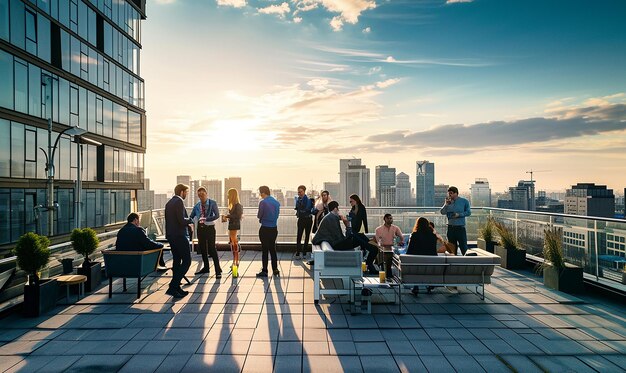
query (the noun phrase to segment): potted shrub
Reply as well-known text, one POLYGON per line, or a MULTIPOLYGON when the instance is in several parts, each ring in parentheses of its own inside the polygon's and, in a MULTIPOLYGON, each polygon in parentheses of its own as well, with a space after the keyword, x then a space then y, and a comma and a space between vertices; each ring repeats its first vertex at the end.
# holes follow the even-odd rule
POLYGON ((580 292, 583 288, 583 271, 582 267, 576 266, 565 262, 563 258, 562 243, 561 236, 557 230, 553 228, 544 230, 544 238, 543 255, 544 261, 539 267, 543 272, 544 285, 555 290, 571 293, 580 292))
POLYGON ((498 243, 494 248, 495 254, 501 257, 501 267, 508 269, 520 269, 524 267, 526 263, 526 250, 518 247, 517 240, 514 234, 501 222, 494 222, 495 230, 500 238, 498 243))
POLYGON ((480 249, 485 250, 491 253, 494 253, 494 247, 496 243, 494 240, 495 228, 494 224, 496 220, 491 216, 489 216, 486 221, 479 229, 479 236, 477 240, 477 244, 480 249))
POLYGON ((17 263, 20 268, 28 273, 27 281, 24 287, 24 296, 23 311, 26 316, 35 317, 40 315, 55 306, 58 293, 58 287, 55 279, 40 279, 39 273, 48 263, 50 256, 49 241, 47 237, 30 232, 20 237, 13 252, 17 257, 17 263))
POLYGON ((89 255, 93 254, 98 247, 99 241, 94 230, 90 228, 77 229, 77 228, 72 231, 71 238, 73 249, 79 254, 84 256, 84 260, 82 266, 77 269, 78 274, 87 276, 87 281, 85 284, 85 291, 93 291, 100 284, 102 267, 100 262, 92 261, 90 260, 89 255))

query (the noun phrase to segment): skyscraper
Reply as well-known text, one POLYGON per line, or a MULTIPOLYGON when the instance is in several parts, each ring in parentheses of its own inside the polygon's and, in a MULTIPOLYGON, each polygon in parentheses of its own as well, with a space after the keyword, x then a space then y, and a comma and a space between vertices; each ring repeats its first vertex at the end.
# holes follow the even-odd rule
POLYGON ((347 182, 348 176, 347 174, 349 166, 354 166, 361 165, 361 159, 340 159, 340 171, 339 169, 340 178, 339 187, 340 185, 339 193, 332 198, 336 198, 340 205, 344 205, 348 203, 347 201, 348 197, 351 193, 347 193, 347 182))
POLYGON ((412 205, 410 177, 405 172, 400 172, 396 177, 396 207, 408 207, 412 205))
POLYGON ((536 206, 534 185, 534 181, 528 181, 520 180, 517 186, 509 187, 508 195, 504 196, 498 200, 497 205, 498 208, 505 208, 509 209, 535 211, 536 206))
POLYGON ((180 175, 176 177, 176 184, 184 184, 190 187, 190 190, 188 196, 184 201, 184 203, 186 207, 190 207, 194 205, 195 189, 191 179, 191 176, 187 175, 180 175))
POLYGON ((364 165, 349 165, 346 174, 346 183, 345 188, 346 202, 347 204, 348 197, 353 194, 357 194, 365 205, 370 203, 370 170, 364 165))
POLYGON ((340 206, 344 206, 347 202, 348 201, 343 201, 339 199, 340 189, 340 183, 336 182, 324 182, 323 184, 323 188, 329 192, 331 198, 339 203, 340 206))
POLYGON ((421 207, 431 207, 435 206, 435 201, 434 197, 435 193, 435 164, 426 160, 424 161, 416 161, 416 206, 421 207))
POLYGON ((396 206, 396 191, 395 187, 396 183, 396 168, 391 168, 385 165, 376 166, 375 172, 376 194, 376 198, 380 207, 391 207, 396 206))
MULTIPOLYGON (((241 177, 229 177, 224 179, 224 205, 228 205, 228 200, 227 193, 229 189, 233 188, 235 189, 241 194, 242 187, 241 186, 241 177)), ((241 195, 240 198, 241 200, 241 195)))
POLYGON ((606 185, 596 185, 593 183, 578 183, 566 191, 565 204, 565 214, 602 217, 614 217, 615 211, 615 197, 612 189, 607 189, 606 185))
POLYGON ((471 201, 471 205, 474 207, 491 207, 491 190, 489 184, 488 179, 484 178, 476 178, 474 183, 470 185, 471 201))
POLYGON ((146 148, 146 120, 144 106, 144 82, 140 75, 141 22, 145 17, 145 0, 96 1, 77 0, 65 1, 40 1, 0 0, 0 207, 0 244, 13 242, 25 232, 34 231, 45 234, 65 234, 77 225, 95 228, 124 221, 136 199, 136 191, 141 189, 144 176, 144 155, 146 148), (81 194, 77 199, 78 186, 74 187, 79 171, 82 179, 81 194), (76 222, 74 204, 79 201, 81 222, 76 222), (47 157, 51 159, 56 167, 46 170, 47 157), (48 197, 48 185, 54 186, 53 196, 48 197), (57 203, 59 208, 47 209, 57 203), (49 227, 48 219, 55 224, 49 227), (48 183, 48 176, 55 182, 48 183))
POLYGON ((438 207, 443 206, 444 203, 447 196, 447 192, 449 187, 449 185, 445 184, 437 184, 436 186, 435 184, 434 205, 432 206, 436 206, 438 207))
POLYGON ((223 202, 223 197, 222 180, 213 179, 211 180, 206 180, 206 184, 202 184, 207 189, 208 197, 216 201, 218 206, 224 206, 223 202))
POLYGON ((143 190, 137 190, 137 211, 148 211, 154 209, 154 196, 155 194, 153 190, 150 190, 150 179, 146 178, 145 177, 144 182, 143 190))

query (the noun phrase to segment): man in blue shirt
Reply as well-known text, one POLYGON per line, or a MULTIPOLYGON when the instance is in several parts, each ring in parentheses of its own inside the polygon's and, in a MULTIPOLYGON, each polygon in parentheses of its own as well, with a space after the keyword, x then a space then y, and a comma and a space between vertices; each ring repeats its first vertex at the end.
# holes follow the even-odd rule
POLYGON ((455 249, 459 247, 463 256, 468 249, 467 244, 467 236, 465 226, 465 217, 471 216, 470 202, 466 199, 459 196, 458 188, 452 186, 448 188, 448 196, 443 206, 440 210, 441 215, 446 215, 448 219, 447 236, 449 242, 455 244, 455 249))
POLYGON ((276 241, 278 233, 277 226, 277 222, 280 211, 280 204, 276 199, 272 197, 268 186, 260 186, 259 192, 262 199, 259 203, 258 213, 257 216, 261 225, 259 232, 259 237, 262 247, 262 268, 261 272, 257 273, 257 277, 268 277, 268 252, 271 256, 271 261, 274 276, 279 276, 278 264, 276 250, 276 241))
POLYGON ((216 201, 208 198, 206 188, 201 186, 197 191, 199 200, 194 207, 190 215, 190 219, 198 218, 198 224, 197 233, 199 248, 203 259, 204 267, 195 273, 195 275, 210 274, 208 255, 210 255, 213 259, 217 280, 222 277, 221 273, 222 271, 219 262, 219 258, 216 249, 216 237, 215 222, 220 216, 216 201))

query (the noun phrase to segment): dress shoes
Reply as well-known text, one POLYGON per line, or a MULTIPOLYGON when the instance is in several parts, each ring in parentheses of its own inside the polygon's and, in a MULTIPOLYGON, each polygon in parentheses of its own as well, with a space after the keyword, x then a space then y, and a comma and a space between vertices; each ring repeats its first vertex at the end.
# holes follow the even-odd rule
POLYGON ((280 271, 278 270, 273 270, 273 276, 280 277, 280 271))
POLYGON ((181 293, 178 289, 174 289, 170 288, 166 291, 166 294, 171 296, 174 298, 181 298, 185 297, 188 293, 186 294, 182 292, 181 293))
POLYGON ((262 278, 266 278, 268 277, 268 273, 266 271, 262 271, 258 273, 257 272, 256 277, 262 278))
POLYGON ((220 273, 217 273, 215 277, 217 278, 215 279, 221 279, 222 277, 221 271, 220 273))
POLYGON ((210 273, 210 270, 207 268, 202 268, 202 269, 196 272, 195 271, 195 275, 208 274, 210 273))

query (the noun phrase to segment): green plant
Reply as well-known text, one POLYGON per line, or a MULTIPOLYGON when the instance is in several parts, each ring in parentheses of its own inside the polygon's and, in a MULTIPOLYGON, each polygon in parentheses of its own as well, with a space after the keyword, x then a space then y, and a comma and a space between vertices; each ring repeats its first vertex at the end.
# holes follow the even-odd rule
POLYGON ((83 265, 88 265, 89 261, 89 256, 97 249, 99 244, 99 240, 94 230, 90 228, 86 228, 80 229, 77 228, 72 231, 71 237, 72 245, 75 251, 79 254, 83 255, 85 259, 83 265))
POLYGON ((47 265, 51 254, 49 248, 50 242, 48 238, 31 232, 28 232, 20 237, 13 252, 17 257, 17 263, 19 267, 30 274, 29 279, 29 284, 35 284, 39 282, 38 272, 47 265))
POLYGON ((481 238, 487 242, 491 242, 494 241, 494 234, 495 226, 494 224, 496 223, 495 219, 491 216, 489 216, 486 221, 480 228, 479 230, 479 234, 480 238, 481 238))
POLYGON ((499 244, 507 250, 518 249, 517 240, 516 236, 506 227, 503 223, 494 221, 494 226, 500 238, 499 244))
POLYGON ((540 267, 552 266, 559 270, 565 266, 563 257, 561 236, 557 230, 553 228, 549 228, 544 230, 544 237, 543 254, 544 262, 540 267))

